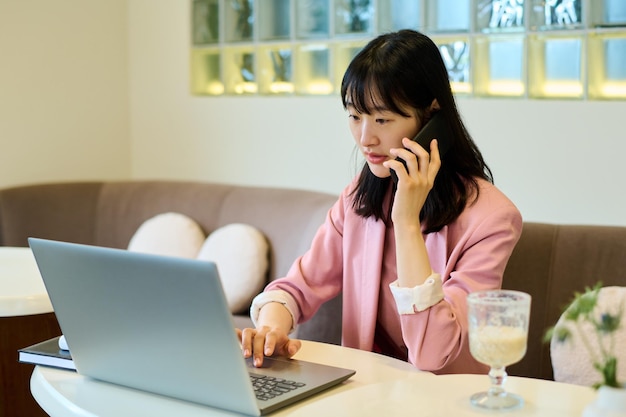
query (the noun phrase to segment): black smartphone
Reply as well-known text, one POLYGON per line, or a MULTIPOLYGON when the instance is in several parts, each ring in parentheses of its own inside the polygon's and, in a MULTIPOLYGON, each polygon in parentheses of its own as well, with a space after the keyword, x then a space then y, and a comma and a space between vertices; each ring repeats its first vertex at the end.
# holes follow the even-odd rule
MULTIPOLYGON (((442 158, 450 148, 452 143, 452 133, 442 114, 438 111, 417 134, 412 140, 416 142, 429 152, 430 148, 430 142, 434 139, 438 140, 439 153, 442 158)), ((397 176, 394 170, 390 170, 393 181, 397 184, 397 176)), ((395 158, 399 161, 407 168, 406 163, 402 158, 395 158)))

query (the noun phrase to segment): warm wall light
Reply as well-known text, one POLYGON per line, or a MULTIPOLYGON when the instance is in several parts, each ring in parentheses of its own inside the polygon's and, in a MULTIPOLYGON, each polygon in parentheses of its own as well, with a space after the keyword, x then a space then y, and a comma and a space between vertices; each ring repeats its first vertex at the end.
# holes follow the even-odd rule
POLYGON ((280 94, 293 93, 294 91, 294 85, 293 83, 283 82, 272 82, 269 87, 269 91, 274 94, 280 94))
POLYGON ((256 83, 252 82, 242 82, 235 85, 234 90, 236 94, 253 94, 257 93, 258 89, 258 87, 256 83))
POLYGON ((211 81, 213 82, 209 82, 206 86, 206 93, 212 95, 220 95, 224 93, 224 86, 221 82, 215 81, 211 81))
POLYGON ((466 82, 459 82, 451 81, 451 87, 453 92, 455 93, 464 94, 468 94, 472 92, 472 89, 470 84, 466 82))
POLYGON ((500 80, 498 81, 491 81, 488 85, 487 91, 489 95, 504 96, 520 96, 524 94, 524 84, 519 81, 513 81, 500 80))
POLYGON ((309 94, 318 95, 325 95, 333 93, 333 88, 332 84, 328 81, 320 81, 318 82, 311 82, 306 86, 306 90, 307 90, 309 94))
POLYGON ((552 97, 573 97, 577 98, 582 96, 583 92, 583 87, 580 82, 572 81, 549 81, 544 84, 542 89, 545 96, 552 97))
POLYGON ((601 89, 603 97, 610 98, 626 98, 626 82, 608 82, 603 85, 601 89))

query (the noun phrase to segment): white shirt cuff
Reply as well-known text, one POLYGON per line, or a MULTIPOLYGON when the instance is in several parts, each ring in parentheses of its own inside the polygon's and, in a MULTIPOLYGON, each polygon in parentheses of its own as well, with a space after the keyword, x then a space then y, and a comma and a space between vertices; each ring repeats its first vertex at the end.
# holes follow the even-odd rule
POLYGON ((427 309, 441 301, 444 297, 441 278, 439 274, 434 273, 422 284, 411 288, 399 287, 397 280, 388 285, 396 302, 397 309, 399 314, 414 314, 427 309))
POLYGON ((269 303, 276 302, 282 304, 287 309, 291 316, 292 320, 292 325, 289 334, 295 330, 297 321, 298 318, 294 312, 298 312, 299 310, 295 301, 289 293, 283 290, 268 290, 270 291, 265 291, 257 295, 253 300, 250 310, 250 318, 256 328, 261 308, 269 303))

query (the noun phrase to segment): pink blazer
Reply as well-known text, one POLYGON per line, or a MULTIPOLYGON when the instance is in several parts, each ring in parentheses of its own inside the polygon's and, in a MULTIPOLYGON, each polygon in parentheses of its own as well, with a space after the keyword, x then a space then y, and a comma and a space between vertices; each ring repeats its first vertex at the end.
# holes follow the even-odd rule
MULTIPOLYGON (((520 213, 513 203, 492 184, 481 180, 479 198, 471 205, 467 207, 458 219, 438 232, 425 235, 425 241, 433 271, 441 274, 445 299, 423 312, 401 316, 402 337, 408 349, 408 360, 420 369, 441 373, 485 373, 487 368, 473 359, 469 352, 466 297, 468 293, 478 290, 500 288, 505 267, 512 251, 521 234, 522 220, 520 213)), ((386 228, 383 222, 360 217, 352 210, 350 192, 355 183, 351 183, 343 192, 328 214, 326 221, 319 229, 309 250, 294 262, 286 277, 273 281, 266 289, 281 289, 290 293, 300 308, 295 314, 298 322, 306 321, 315 313, 321 304, 343 291, 342 345, 372 351, 378 310, 378 299, 381 282, 382 261, 385 254, 384 241, 386 228)))

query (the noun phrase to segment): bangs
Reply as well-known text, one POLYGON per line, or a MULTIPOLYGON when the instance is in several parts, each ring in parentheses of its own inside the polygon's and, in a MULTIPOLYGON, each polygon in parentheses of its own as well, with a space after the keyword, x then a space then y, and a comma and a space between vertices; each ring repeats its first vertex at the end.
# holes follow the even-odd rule
POLYGON ((395 78, 389 74, 376 70, 376 64, 369 67, 349 67, 344 76, 342 84, 342 102, 345 109, 350 105, 358 112, 364 114, 370 114, 382 110, 391 111, 406 117, 411 116, 400 108, 401 105, 410 105, 410 101, 403 90, 399 87, 399 83, 395 83, 391 81, 395 78))

